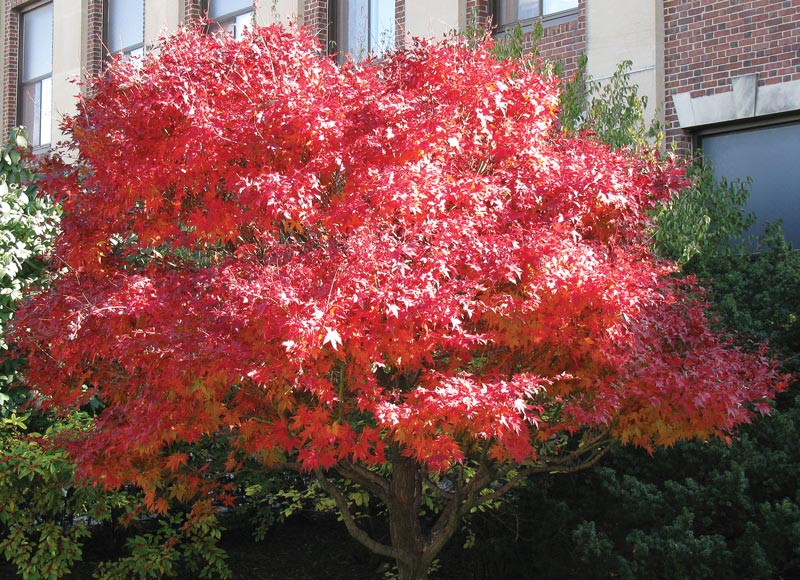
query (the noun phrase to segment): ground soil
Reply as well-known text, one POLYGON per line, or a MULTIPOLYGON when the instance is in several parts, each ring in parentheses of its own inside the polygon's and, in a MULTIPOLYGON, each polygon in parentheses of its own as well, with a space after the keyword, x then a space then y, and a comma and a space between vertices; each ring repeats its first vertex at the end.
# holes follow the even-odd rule
MULTIPOLYGON (((343 524, 330 514, 299 515, 284 524, 273 528, 261 543, 254 540, 251 531, 245 528, 230 530, 224 535, 222 544, 229 556, 228 564, 234 575, 234 580, 383 580, 385 572, 391 570, 390 563, 370 553, 349 536, 343 524)), ((455 538, 441 557, 439 571, 431 575, 431 580, 470 580, 476 578, 472 554, 463 550, 459 539, 455 538)), ((97 562, 112 556, 101 541, 86 545, 84 559, 65 580, 91 580, 97 562)), ((0 563, 0 580, 20 580, 13 567, 0 563)), ((183 576, 177 580, 195 580, 195 577, 183 576)))

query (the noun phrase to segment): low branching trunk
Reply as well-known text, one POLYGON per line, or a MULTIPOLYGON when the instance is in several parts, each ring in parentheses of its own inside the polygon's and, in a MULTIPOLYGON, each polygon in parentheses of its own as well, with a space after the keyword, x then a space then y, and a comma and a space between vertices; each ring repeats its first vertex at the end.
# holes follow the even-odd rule
POLYGON ((424 467, 395 448, 391 450, 391 477, 384 477, 365 467, 349 463, 340 463, 336 469, 341 476, 359 484, 380 500, 386 506, 389 526, 390 544, 385 544, 373 538, 359 526, 347 503, 345 496, 321 471, 317 471, 317 477, 323 489, 333 497, 349 532, 353 537, 374 553, 392 559, 397 563, 400 580, 426 580, 431 564, 459 528, 462 520, 474 506, 500 499, 526 476, 541 473, 571 473, 585 469, 597 463, 609 450, 609 431, 586 432, 583 437, 583 445, 560 456, 540 459, 539 463, 520 469, 512 469, 512 465, 496 465, 488 460, 480 461, 471 476, 467 478, 463 467, 455 471, 446 490, 430 478, 424 467), (422 517, 424 483, 438 502, 439 512, 422 517))
POLYGON ((319 471, 317 475, 322 487, 334 498, 348 530, 353 537, 374 553, 393 559, 398 567, 400 580, 426 580, 430 565, 456 531, 461 517, 461 500, 455 493, 440 514, 432 527, 427 527, 420 517, 423 497, 423 474, 419 465, 412 459, 397 455, 392 462, 392 474, 390 479, 378 481, 377 477, 361 471, 356 466, 343 466, 340 470, 344 476, 363 485, 378 497, 387 507, 391 545, 383 544, 372 538, 358 525, 348 507, 345 497, 337 487, 319 471))
POLYGON ((392 474, 387 501, 390 534, 392 545, 400 551, 397 560, 400 580, 425 580, 431 563, 436 554, 431 550, 419 516, 422 502, 422 480, 417 463, 411 459, 400 457, 392 463, 392 474))

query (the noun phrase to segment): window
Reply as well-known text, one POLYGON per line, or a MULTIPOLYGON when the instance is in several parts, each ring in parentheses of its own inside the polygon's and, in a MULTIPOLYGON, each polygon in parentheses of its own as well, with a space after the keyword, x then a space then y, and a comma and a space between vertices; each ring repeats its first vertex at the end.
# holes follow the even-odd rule
POLYGON ((209 20, 213 21, 212 30, 223 31, 230 33, 237 39, 241 38, 245 31, 252 26, 254 18, 253 0, 209 0, 208 15, 209 20))
POLYGON ((396 29, 395 0, 343 0, 335 3, 335 11, 330 11, 334 16, 334 44, 332 50, 342 55, 349 55, 355 60, 362 60, 369 55, 377 55, 394 50, 396 38, 396 29))
POLYGON ((545 19, 557 17, 578 9, 578 0, 495 0, 492 4, 492 13, 495 24, 502 27, 524 20, 541 17, 545 19))
POLYGON ((747 209, 755 214, 758 220, 754 234, 762 233, 764 223, 781 219, 786 238, 795 248, 800 247, 800 166, 797 153, 800 149, 800 122, 713 134, 703 136, 701 142, 704 157, 712 161, 715 177, 752 179, 751 191, 747 209))
POLYGON ((27 129, 31 143, 35 147, 47 145, 51 142, 52 120, 52 65, 53 43, 53 7, 51 2, 21 13, 21 67, 19 99, 19 115, 21 122, 27 129))
POLYGON ((115 55, 122 54, 126 58, 142 59, 144 48, 144 0, 107 0, 106 4, 105 25, 105 42, 109 55, 115 55))

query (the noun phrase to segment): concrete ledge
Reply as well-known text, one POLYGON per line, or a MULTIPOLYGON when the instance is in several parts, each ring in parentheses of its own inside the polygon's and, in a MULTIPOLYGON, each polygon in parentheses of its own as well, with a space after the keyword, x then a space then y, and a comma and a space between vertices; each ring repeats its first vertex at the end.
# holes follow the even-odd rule
POLYGON ((678 118, 679 126, 684 129, 733 121, 751 119, 759 116, 791 112, 800 110, 800 81, 795 81, 758 87, 758 75, 754 73, 733 78, 731 91, 714 95, 692 98, 688 92, 672 94, 672 98, 678 118))

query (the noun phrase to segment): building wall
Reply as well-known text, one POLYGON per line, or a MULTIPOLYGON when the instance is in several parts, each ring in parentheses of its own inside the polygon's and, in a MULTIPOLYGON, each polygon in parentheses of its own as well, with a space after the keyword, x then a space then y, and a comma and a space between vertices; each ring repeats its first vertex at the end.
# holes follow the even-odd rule
POLYGON ((2 120, 3 141, 6 138, 11 128, 16 124, 17 90, 19 59, 18 48, 20 40, 18 8, 23 5, 21 1, 5 0, 3 14, 3 48, 2 91, 2 120))
POLYGON ((458 0, 439 0, 435 2, 405 2, 405 30, 410 37, 442 37, 455 30, 459 30, 461 9, 466 6, 458 0))
POLYGON ((654 118, 663 123, 664 119, 664 73, 663 0, 615 0, 613 10, 609 10, 607 2, 589 0, 586 4, 586 31, 587 73, 593 78, 602 82, 613 75, 621 61, 628 60, 632 62, 630 79, 639 89, 639 94, 647 98, 646 114, 649 120, 654 118))
MULTIPOLYGON (((615 0, 611 11, 606 0, 581 0, 577 16, 566 21, 545 23, 542 37, 537 44, 542 57, 561 61, 568 76, 576 70, 579 55, 588 55, 588 72, 596 79, 608 78, 622 59, 633 60, 633 79, 650 102, 649 113, 658 115, 666 121, 668 137, 688 149, 692 132, 709 125, 800 110, 800 0, 615 0)), ((53 77, 55 126, 60 116, 74 111, 75 80, 83 74, 98 74, 103 67, 102 28, 102 0, 53 0, 55 15, 53 77)), ((474 22, 485 24, 490 14, 490 0, 396 0, 398 45, 411 36, 438 37, 474 22)), ((16 121, 16 95, 19 39, 16 24, 19 9, 31 5, 34 0, 5 0, 0 27, 4 48, 0 61, 0 77, 4 96, 0 113, 0 126, 5 134, 16 121)), ((258 24, 294 19, 314 29, 325 46, 328 42, 329 0, 261 0, 255 9, 258 24)), ((160 36, 175 31, 179 25, 200 20, 202 0, 145 0, 145 46, 152 47, 160 36)), ((530 33, 524 38, 531 45, 530 33)))
MULTIPOLYGON (((6 51, 5 47, 7 38, 6 33, 6 27, 5 6, 0 9, 0 39, 3 39, 0 43, 0 93, 3 97, 0 103, 0 130, 4 130, 7 125, 6 120, 6 112, 5 101, 7 100, 6 93, 7 88, 5 84, 6 72, 5 62, 6 58, 6 51)), ((4 144, 7 134, 0 135, 0 142, 4 144)))
POLYGON ((329 47, 332 40, 329 36, 328 0, 306 0, 303 7, 303 24, 315 33, 323 47, 329 47))
POLYGON ((160 37, 174 33, 182 22, 183 2, 176 0, 145 0, 144 7, 144 41, 146 47, 151 47, 155 45, 160 37))
MULTIPOLYGON (((62 137, 59 128, 63 116, 75 113, 77 103, 76 96, 82 88, 80 82, 88 75, 98 74, 102 69, 104 49, 102 39, 103 7, 102 0, 52 0, 54 20, 52 74, 52 145, 58 144, 62 137)), ((4 89, 0 117, 0 128, 5 136, 17 122, 17 91, 19 60, 19 35, 20 11, 39 4, 34 0, 5 0, 2 23, 3 50, 0 83, 4 89)), ((159 38, 176 30, 186 13, 186 4, 199 3, 199 0, 145 0, 144 42, 146 47, 153 47, 159 38)))
POLYGON ((54 21, 53 40, 53 125, 52 130, 53 138, 52 143, 58 143, 61 137, 58 127, 61 118, 65 115, 72 115, 76 110, 76 101, 75 96, 80 90, 75 81, 81 78, 82 66, 81 58, 83 45, 82 24, 85 14, 83 3, 72 0, 53 0, 54 21))
MULTIPOLYGON (((76 93, 82 88, 74 81, 101 73, 106 49, 103 44, 103 0, 53 0, 54 16, 53 107, 53 144, 59 140, 58 126, 63 115, 75 112, 76 93)), ((411 37, 442 37, 455 30, 464 29, 469 22, 487 23, 490 0, 396 0, 397 46, 401 45, 411 37)), ((3 106, 0 110, 0 128, 6 134, 16 121, 17 111, 16 99, 19 40, 16 28, 19 12, 37 0, 4 0, 4 15, 1 26, 4 47, 0 68, 4 90, 3 106)), ((262 0, 256 4, 256 22, 262 24, 292 20, 300 22, 314 30, 324 46, 329 46, 329 0, 262 0)), ((204 5, 202 0, 145 0, 144 37, 145 50, 152 50, 162 36, 174 32, 181 24, 199 23, 204 5)), ((585 11, 582 7, 578 20, 547 27, 539 44, 543 57, 562 59, 569 74, 575 70, 578 56, 586 50, 585 11)))
POLYGON ((691 138, 680 129, 697 129, 719 123, 734 122, 800 110, 800 72, 800 0, 720 0, 713 2, 698 0, 664 0, 665 36, 665 64, 666 116, 669 137, 688 149, 691 138))
MULTIPOLYGON (((577 14, 566 19, 550 20, 544 19, 540 21, 542 25, 540 38, 536 39, 534 32, 535 24, 528 22, 522 22, 523 39, 523 46, 524 50, 531 50, 535 46, 542 59, 562 63, 565 78, 571 77, 577 70, 580 56, 586 54, 587 48, 586 36, 587 24, 587 0, 580 0, 577 14)), ((490 3, 486 0, 469 0, 467 4, 467 14, 476 15, 478 23, 486 22, 490 17, 490 3)))
POLYGON ((560 24, 544 27, 542 36, 537 43, 541 59, 562 62, 564 75, 567 79, 576 72, 578 67, 579 57, 587 52, 587 39, 586 35, 587 19, 586 2, 580 2, 577 19, 560 24))

